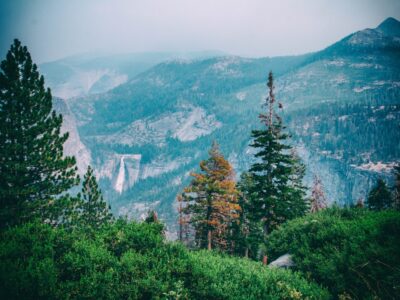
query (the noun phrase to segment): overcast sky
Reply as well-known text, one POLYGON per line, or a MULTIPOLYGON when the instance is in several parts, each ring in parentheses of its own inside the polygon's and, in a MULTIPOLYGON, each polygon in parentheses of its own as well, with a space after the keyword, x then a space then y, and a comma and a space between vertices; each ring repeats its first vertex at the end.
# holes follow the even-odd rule
POLYGON ((390 16, 400 19, 400 0, 207 0, 32 0, 0 0, 0 54, 2 60, 13 39, 17 37, 28 47, 36 62, 48 61, 83 52, 107 52, 111 53, 157 51, 192 51, 217 50, 244 56, 270 56, 298 54, 319 50, 357 30, 375 27, 386 18, 390 16))

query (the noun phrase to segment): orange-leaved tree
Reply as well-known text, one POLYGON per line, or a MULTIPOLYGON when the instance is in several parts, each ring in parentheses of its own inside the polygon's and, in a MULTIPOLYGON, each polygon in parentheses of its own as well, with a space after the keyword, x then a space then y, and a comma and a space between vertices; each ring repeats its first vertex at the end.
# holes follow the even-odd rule
POLYGON ((188 232, 194 232, 194 242, 197 247, 210 249, 215 248, 225 251, 233 250, 232 228, 232 224, 238 220, 240 209, 238 202, 238 195, 233 168, 220 152, 218 144, 214 141, 209 152, 209 158, 200 162, 200 166, 201 172, 190 174, 193 178, 191 182, 178 197, 180 218, 179 219, 180 231, 179 236, 181 240, 188 237, 188 232))

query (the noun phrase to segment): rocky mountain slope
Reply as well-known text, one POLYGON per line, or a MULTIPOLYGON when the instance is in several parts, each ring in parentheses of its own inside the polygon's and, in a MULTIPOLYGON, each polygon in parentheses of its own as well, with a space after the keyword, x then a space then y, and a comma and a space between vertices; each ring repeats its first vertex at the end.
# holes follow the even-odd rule
POLYGON ((77 122, 68 105, 62 98, 53 97, 53 109, 55 109, 58 114, 62 114, 63 118, 61 133, 69 132, 68 140, 64 143, 64 154, 68 156, 75 156, 77 161, 78 173, 82 176, 86 171, 88 166, 91 162, 91 155, 90 151, 82 142, 78 131, 77 122))
POLYGON ((265 82, 268 71, 272 70, 276 76, 276 94, 283 107, 281 113, 293 137, 297 150, 307 165, 306 182, 310 184, 314 173, 321 177, 330 201, 348 204, 364 197, 378 176, 389 178, 391 167, 400 157, 400 23, 394 19, 388 19, 376 28, 356 32, 322 51, 301 56, 254 59, 228 56, 189 60, 171 60, 157 65, 139 74, 129 77, 126 82, 107 92, 66 100, 75 118, 81 140, 90 151, 91 161, 100 179, 100 183, 116 213, 140 218, 149 208, 157 209, 172 231, 176 221, 175 196, 189 180, 189 171, 197 169, 199 161, 207 156, 207 151, 214 139, 220 143, 222 150, 239 173, 248 167, 252 159, 252 150, 249 146, 251 130, 260 126, 257 118, 266 91, 265 82))

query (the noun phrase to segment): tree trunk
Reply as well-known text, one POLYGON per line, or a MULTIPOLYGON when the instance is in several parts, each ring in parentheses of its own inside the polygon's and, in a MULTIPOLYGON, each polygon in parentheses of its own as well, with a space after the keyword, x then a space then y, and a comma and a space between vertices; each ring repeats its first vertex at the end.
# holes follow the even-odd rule
POLYGON ((211 248, 211 241, 212 235, 211 230, 208 230, 207 239, 208 237, 208 250, 211 250, 212 246, 211 248))
POLYGON ((263 265, 267 265, 267 261, 268 259, 267 255, 264 255, 263 258, 263 265))
POLYGON ((245 258, 248 258, 249 252, 249 250, 247 246, 245 249, 245 258))

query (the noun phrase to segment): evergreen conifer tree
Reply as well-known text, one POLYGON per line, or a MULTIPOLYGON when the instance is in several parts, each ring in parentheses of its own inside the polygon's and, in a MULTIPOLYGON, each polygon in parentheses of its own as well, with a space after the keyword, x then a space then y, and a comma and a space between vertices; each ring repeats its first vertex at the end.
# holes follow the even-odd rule
POLYGON ((367 199, 367 207, 373 210, 380 210, 384 209, 391 208, 392 204, 391 194, 387 186, 385 181, 383 179, 379 178, 375 186, 370 192, 367 199))
POLYGON ((68 137, 68 133, 61 134, 62 116, 57 114, 52 108, 52 98, 50 89, 45 89, 43 76, 40 76, 36 66, 33 62, 27 48, 17 40, 15 40, 0 66, 0 211, 0 225, 17 223, 35 207, 39 210, 43 205, 47 207, 61 194, 80 182, 76 174, 75 157, 63 157, 63 145, 68 137))
POLYGON ((113 217, 110 206, 106 203, 99 188, 92 168, 89 165, 82 184, 82 191, 79 195, 82 200, 80 220, 82 225, 95 229, 99 228, 103 225, 113 221, 113 217))
MULTIPOLYGON (((184 189, 184 193, 178 199, 180 202, 180 225, 187 225, 182 223, 183 215, 188 216, 187 221, 194 229, 196 245, 201 248, 211 249, 215 247, 224 250, 232 250, 233 246, 231 245, 232 223, 237 221, 240 209, 233 170, 230 164, 219 151, 218 143, 214 142, 209 153, 210 157, 206 160, 200 162, 201 173, 192 173, 193 179, 190 185, 184 189)), ((181 239, 183 234, 180 234, 181 239)))
POLYGON ((257 160, 251 167, 249 171, 253 179, 253 184, 248 194, 250 195, 249 204, 250 213, 254 219, 262 222, 263 226, 264 237, 272 230, 284 222, 288 220, 305 214, 308 208, 307 202, 305 199, 305 188, 302 183, 304 172, 304 165, 301 164, 299 158, 293 152, 292 147, 288 144, 290 136, 285 132, 285 128, 282 123, 282 119, 278 116, 274 109, 276 102, 274 93, 273 72, 269 72, 267 87, 270 93, 266 99, 267 112, 259 116, 265 128, 252 131, 253 142, 251 146, 258 150, 255 156, 257 160))

